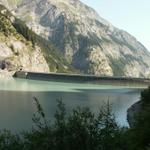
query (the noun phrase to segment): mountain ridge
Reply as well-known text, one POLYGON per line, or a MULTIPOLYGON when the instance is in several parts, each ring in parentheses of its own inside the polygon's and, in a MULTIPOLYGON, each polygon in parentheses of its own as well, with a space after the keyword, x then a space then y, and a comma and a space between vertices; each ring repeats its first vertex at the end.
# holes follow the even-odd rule
MULTIPOLYGON (((73 0, 32 0, 29 4, 29 0, 23 0, 21 1, 15 1, 17 2, 13 9, 13 13, 22 20, 26 22, 27 26, 41 36, 55 44, 55 45, 66 58, 69 63, 74 67, 84 73, 89 74, 101 75, 116 76, 150 77, 150 54, 146 48, 134 37, 125 31, 119 29, 115 27, 110 23, 98 15, 95 10, 83 4, 82 2, 73 0)), ((10 2, 11 0, 7 1, 7 6, 10 2)))

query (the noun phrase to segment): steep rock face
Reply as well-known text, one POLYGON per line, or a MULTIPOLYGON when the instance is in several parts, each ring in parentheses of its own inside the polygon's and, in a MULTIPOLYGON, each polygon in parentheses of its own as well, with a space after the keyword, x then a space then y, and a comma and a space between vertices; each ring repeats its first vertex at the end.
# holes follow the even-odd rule
POLYGON ((11 16, 11 18, 8 17, 8 18, 5 17, 5 13, 7 13, 7 10, 5 8, 1 7, 0 12, 0 76, 11 76, 16 70, 20 70, 21 69, 27 71, 32 71, 49 72, 49 67, 41 51, 40 47, 36 46, 33 48, 31 43, 27 42, 25 38, 21 35, 17 33, 14 27, 12 26, 11 19, 14 20, 11 16))
POLYGON ((56 53, 54 47, 45 40, 35 34, 35 33, 28 29, 26 25, 22 22, 14 17, 4 6, 0 5, 0 76, 3 77, 10 76, 16 71, 20 70, 38 72, 64 72, 69 70, 68 66, 67 65, 61 56, 56 53))
POLYGON ((34 49, 29 45, 27 45, 23 42, 19 40, 12 36, 7 37, 3 36, 3 37, 1 36, 0 48, 1 64, 3 64, 5 70, 6 67, 6 69, 11 71, 12 70, 22 69, 28 71, 36 71, 45 72, 49 72, 49 68, 47 63, 46 62, 45 58, 44 58, 40 48, 39 47, 35 47, 34 49))
POLYGON ((12 3, 12 0, 7 0, 7 5, 14 13, 18 17, 26 22, 28 26, 38 34, 47 39, 53 42, 63 54, 66 58, 68 62, 78 69, 85 73, 100 75, 119 76, 145 77, 149 77, 150 73, 150 54, 144 46, 140 43, 132 36, 126 32, 118 29, 102 18, 92 9, 82 3, 78 0, 22 0, 16 1, 12 7, 8 4, 12 3))

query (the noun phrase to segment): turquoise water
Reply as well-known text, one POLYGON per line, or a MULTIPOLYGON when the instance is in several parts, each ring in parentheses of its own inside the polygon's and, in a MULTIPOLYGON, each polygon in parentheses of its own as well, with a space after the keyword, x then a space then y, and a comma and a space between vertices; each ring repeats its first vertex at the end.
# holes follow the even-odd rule
POLYGON ((62 99, 66 106, 69 113, 72 108, 78 106, 86 106, 90 107, 92 111, 97 112, 101 106, 105 103, 109 101, 112 105, 112 110, 114 114, 119 125, 124 126, 128 126, 126 118, 126 112, 129 107, 134 103, 140 99, 140 90, 134 87, 127 87, 119 86, 105 85, 83 84, 68 83, 56 82, 36 81, 32 80, 16 79, 11 78, 7 79, 0 79, 0 121, 1 119, 0 125, 0 129, 5 129, 3 128, 9 129, 13 131, 17 131, 31 129, 32 125, 32 118, 33 114, 36 110, 34 102, 32 97, 37 97, 45 112, 47 116, 50 120, 53 120, 53 117, 56 110, 57 99, 62 99))

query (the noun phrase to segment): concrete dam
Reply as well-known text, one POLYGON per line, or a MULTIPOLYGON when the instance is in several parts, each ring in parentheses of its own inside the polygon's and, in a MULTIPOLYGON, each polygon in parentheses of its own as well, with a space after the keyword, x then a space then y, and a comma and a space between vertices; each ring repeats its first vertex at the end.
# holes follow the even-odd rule
POLYGON ((102 76, 88 75, 74 74, 56 73, 47 73, 33 72, 19 71, 15 73, 13 77, 26 79, 37 80, 49 81, 62 82, 86 83, 95 84, 113 85, 132 86, 141 86, 145 87, 150 86, 150 79, 148 78, 139 78, 121 77, 114 77, 102 76))

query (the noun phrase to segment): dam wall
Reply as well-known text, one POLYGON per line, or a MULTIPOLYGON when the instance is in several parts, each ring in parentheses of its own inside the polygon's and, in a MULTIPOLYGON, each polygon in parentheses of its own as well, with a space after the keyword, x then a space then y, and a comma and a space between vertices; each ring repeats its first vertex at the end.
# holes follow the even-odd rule
POLYGON ((86 75, 73 74, 57 73, 49 73, 31 72, 19 71, 14 74, 14 77, 19 78, 35 80, 51 81, 60 82, 67 82, 82 83, 99 84, 103 84, 116 85, 131 86, 129 85, 136 86, 142 86, 147 87, 145 86, 150 86, 150 79, 144 78, 138 78, 120 77, 110 77, 104 76, 86 75))

